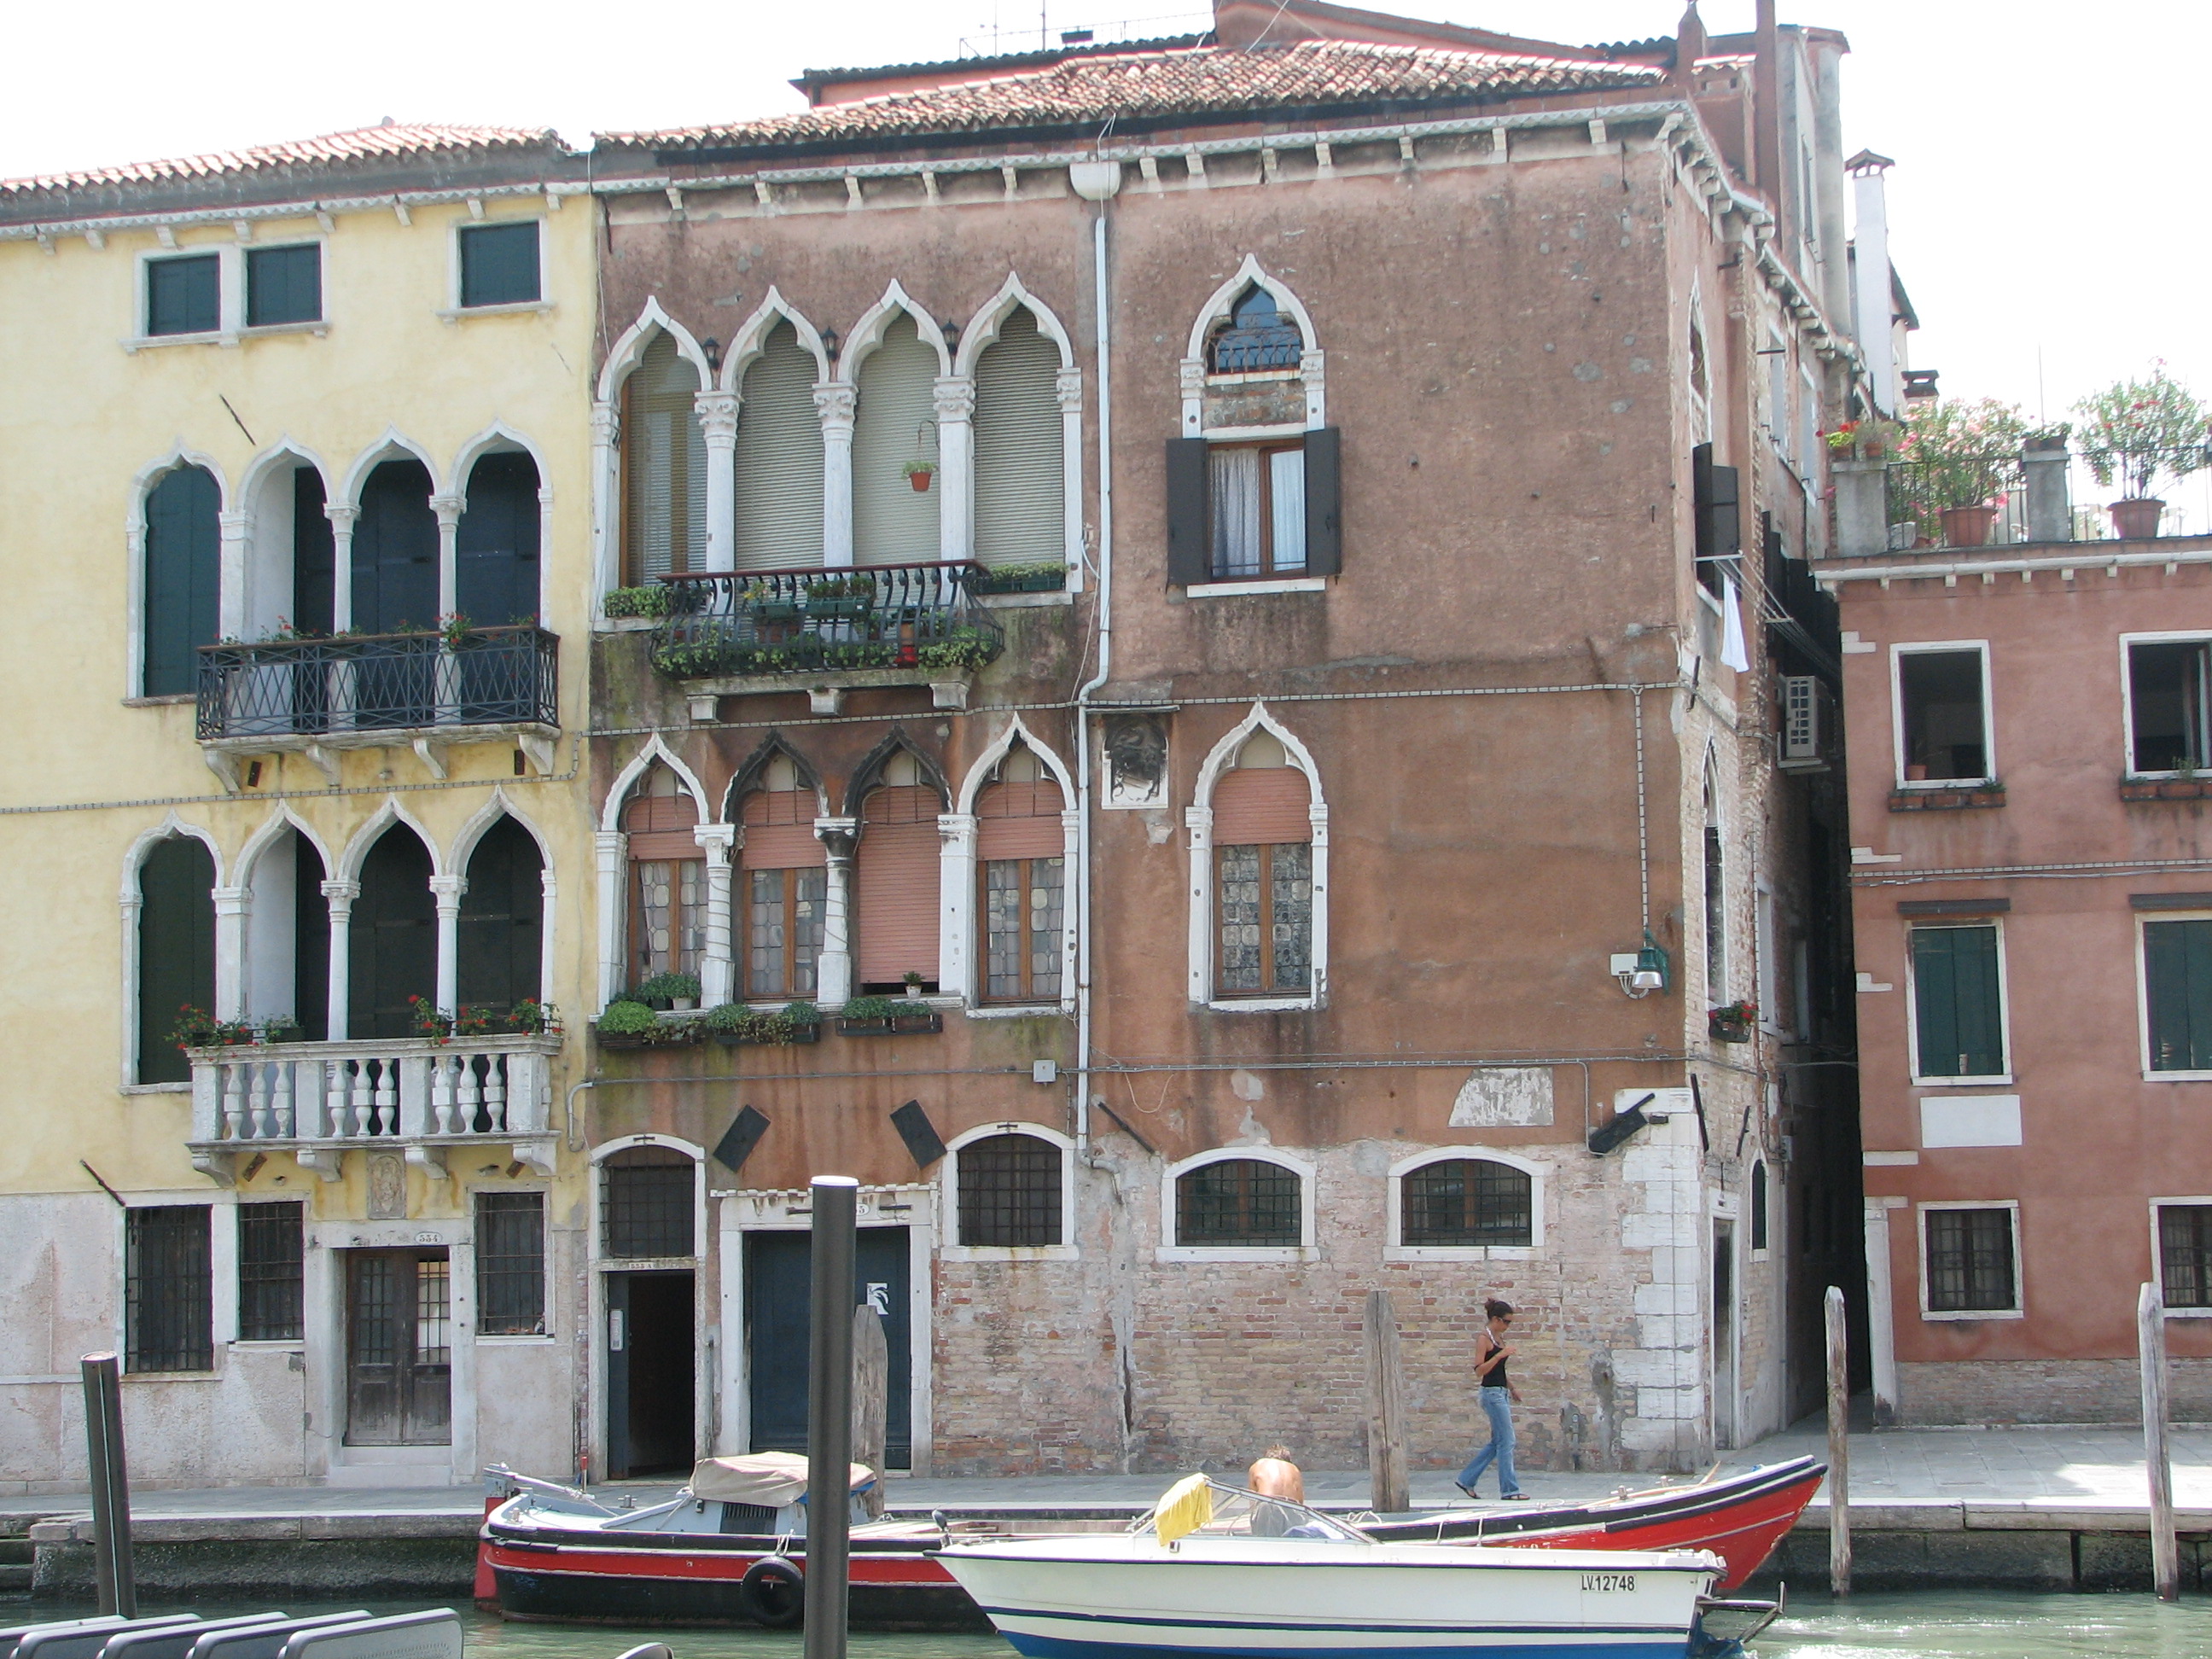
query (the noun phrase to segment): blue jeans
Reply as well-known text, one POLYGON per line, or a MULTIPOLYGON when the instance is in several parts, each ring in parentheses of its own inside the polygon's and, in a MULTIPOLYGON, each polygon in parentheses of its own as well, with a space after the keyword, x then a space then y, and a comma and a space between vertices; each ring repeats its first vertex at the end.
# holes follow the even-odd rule
POLYGON ((1491 1437, 1458 1476, 1458 1485, 1472 1492, 1494 1459, 1498 1467, 1501 1495, 1509 1497, 1521 1491, 1514 1463, 1515 1435, 1511 1419, 1510 1391, 1505 1389, 1485 1387, 1479 1391, 1481 1407, 1489 1423, 1491 1437))

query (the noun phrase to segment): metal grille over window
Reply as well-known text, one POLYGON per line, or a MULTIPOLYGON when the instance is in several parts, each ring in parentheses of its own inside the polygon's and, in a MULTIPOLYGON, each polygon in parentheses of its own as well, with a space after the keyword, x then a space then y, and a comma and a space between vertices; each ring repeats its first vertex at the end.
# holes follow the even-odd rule
POLYGON ((1279 311, 1273 294, 1255 283, 1234 305, 1228 325, 1213 337, 1210 368, 1216 374, 1245 373, 1298 368, 1304 344, 1294 320, 1279 311))
POLYGON ((1488 1160, 1449 1159, 1425 1165, 1401 1178, 1402 1243, 1407 1246, 1455 1247, 1482 1246, 1524 1247, 1533 1244, 1533 1182, 1527 1172, 1488 1160))
POLYGON ((2212 1206, 2163 1205, 2158 1208, 2163 1301, 2168 1308, 2212 1308, 2212 1206))
POLYGON ((237 1211, 239 1235, 239 1335, 243 1341, 295 1340, 302 1339, 303 1206, 295 1201, 239 1205, 237 1211))
POLYGON ((450 1268, 447 1261, 424 1260, 418 1261, 416 1285, 416 1299, 414 1363, 417 1365, 443 1365, 450 1364, 451 1325, 450 1317, 450 1268))
POLYGON ((603 1249, 608 1256, 624 1259, 692 1256, 696 1254, 695 1164, 683 1153, 656 1147, 634 1147, 611 1155, 602 1170, 603 1249))
POLYGON ((1935 1312, 2009 1311, 2017 1308, 2013 1247, 2012 1213, 2008 1208, 1984 1207, 1926 1211, 1929 1310, 1935 1312))
POLYGON ((1200 1166, 1179 1176, 1176 1187, 1176 1242, 1181 1245, 1262 1246, 1297 1246, 1302 1243, 1300 1176, 1279 1165, 1251 1159, 1228 1159, 1200 1166))
POLYGON ((544 1290, 544 1200, 541 1193, 481 1193, 477 1195, 475 1255, 479 1332, 484 1334, 543 1334, 544 1290))
POLYGON ((1060 1149, 1031 1134, 1004 1133, 970 1142, 957 1152, 959 1243, 963 1245, 1010 1248, 1055 1246, 1063 1243, 1062 1195, 1062 1153, 1060 1149))
POLYGON ((125 1284, 126 1370, 135 1372, 199 1371, 213 1368, 209 1206, 137 1206, 127 1211, 125 1284))

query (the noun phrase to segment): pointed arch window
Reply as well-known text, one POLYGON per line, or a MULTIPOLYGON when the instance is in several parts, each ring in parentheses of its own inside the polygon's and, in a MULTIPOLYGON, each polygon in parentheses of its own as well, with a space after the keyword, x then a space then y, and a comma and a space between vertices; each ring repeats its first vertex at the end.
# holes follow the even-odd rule
POLYGON ((535 623, 538 615, 541 526, 538 470, 531 455, 521 452, 499 452, 481 456, 469 471, 464 508, 456 531, 456 608, 481 627, 535 623))
POLYGON ((695 404, 699 385, 697 373, 678 351, 672 335, 658 331, 623 386, 624 550, 626 581, 637 586, 666 575, 699 569, 703 563, 707 536, 708 454, 695 404))
POLYGON ((1214 787, 1212 801, 1216 868, 1216 993, 1225 998, 1310 994, 1314 980, 1314 893, 1310 789, 1304 774, 1291 763, 1285 746, 1270 733, 1259 730, 1242 744, 1236 765, 1224 773, 1214 787))
POLYGON ((291 1022, 297 1026, 300 1040, 323 1041, 328 1035, 330 948, 330 902, 321 889, 326 874, 321 854, 313 842, 294 828, 287 828, 254 859, 248 880, 251 901, 246 921, 245 1016, 258 1022, 291 1022))
POLYGON ((743 375, 734 454, 736 564, 739 569, 799 568, 819 565, 823 555, 823 448, 820 417, 812 396, 819 365, 800 342, 795 326, 787 319, 778 322, 743 375))
POLYGON ((1281 310, 1273 294, 1260 283, 1251 284, 1232 307, 1227 321, 1211 341, 1208 368, 1217 374, 1298 369, 1305 342, 1293 318, 1281 310))
POLYGON ((175 835, 155 844, 138 871, 138 1027, 137 1083, 153 1084, 189 1081, 190 1064, 170 1035, 185 1006, 211 1012, 216 1006, 214 861, 206 846, 193 837, 175 835))
POLYGON ((415 1035, 413 997, 431 1000, 436 993, 436 905, 429 884, 434 868, 428 849, 410 827, 395 823, 368 851, 360 870, 361 891, 352 908, 349 933, 349 1034, 356 1039, 405 1037, 415 1035))
POLYGON ((940 846, 937 819, 944 809, 941 794, 911 754, 900 750, 886 761, 879 785, 870 790, 862 805, 860 833, 856 855, 857 978, 864 993, 898 992, 908 971, 921 975, 925 989, 935 990, 939 981, 939 917, 940 846))
POLYGON ((179 466, 165 474, 146 496, 143 587, 144 612, 142 694, 149 697, 189 694, 197 689, 196 647, 214 642, 219 634, 220 516, 221 490, 211 473, 198 466, 179 466))
POLYGON ((939 364, 936 350, 921 337, 912 313, 902 311, 859 368, 853 446, 853 501, 855 562, 863 565, 933 562, 940 556, 940 488, 932 473, 924 489, 914 488, 915 468, 938 466, 939 449, 933 390, 939 364))
POLYGON ((697 805, 671 769, 657 763, 639 781, 623 810, 623 826, 628 838, 630 882, 629 966, 633 984, 663 973, 698 974, 704 940, 707 896, 704 855, 694 833, 698 819, 697 805))
POLYGON ((814 790, 805 787, 791 758, 779 755, 762 769, 758 788, 748 794, 740 811, 744 838, 740 855, 745 906, 745 994, 750 997, 811 998, 816 993, 827 894, 827 852, 812 827, 817 803, 814 790))
POLYGON ((1056 1002, 1062 995, 1065 914, 1065 837, 1060 817, 1066 803, 1060 785, 1033 751, 1019 744, 1008 752, 995 781, 975 797, 979 870, 983 1000, 1004 1003, 1056 1002))
POLYGON ((514 818, 503 816, 480 837, 469 859, 458 929, 459 999, 465 1006, 508 1009, 520 1000, 541 998, 544 892, 544 858, 534 837, 514 818))
POLYGON ((1056 386, 1061 363, 1060 349, 1040 328, 1035 313, 1022 306, 1011 313, 976 363, 974 425, 975 556, 987 566, 1058 561, 1064 554, 1064 434, 1056 386))

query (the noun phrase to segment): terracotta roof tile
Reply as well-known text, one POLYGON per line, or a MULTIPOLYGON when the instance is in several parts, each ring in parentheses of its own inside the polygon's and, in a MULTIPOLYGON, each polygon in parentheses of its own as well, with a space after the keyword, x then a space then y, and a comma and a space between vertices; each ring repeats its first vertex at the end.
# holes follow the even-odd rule
POLYGON ((0 196, 122 185, 164 184, 295 168, 313 169, 446 151, 541 148, 559 143, 553 131, 430 124, 408 124, 376 126, 237 150, 70 173, 0 180, 0 196))
POLYGON ((1559 58, 1334 41, 1310 41, 1258 51, 1212 46, 1065 61, 1039 71, 995 76, 954 86, 890 94, 750 122, 599 136, 605 143, 669 150, 799 143, 1096 123, 1152 116, 1204 115, 1383 100, 1419 101, 1639 88, 1664 80, 1655 68, 1591 58, 1559 58))

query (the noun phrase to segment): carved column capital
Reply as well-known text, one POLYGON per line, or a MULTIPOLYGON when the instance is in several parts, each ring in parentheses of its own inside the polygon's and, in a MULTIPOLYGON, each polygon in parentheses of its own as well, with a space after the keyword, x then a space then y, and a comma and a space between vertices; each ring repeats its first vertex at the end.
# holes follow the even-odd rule
POLYGON ((326 504, 323 510, 326 518, 339 533, 349 533, 361 515, 361 509, 356 507, 337 504, 326 504))
POLYGON ((1080 368, 1064 368, 1057 372, 1055 381, 1055 394, 1059 406, 1063 413, 1079 411, 1082 406, 1084 376, 1080 368))
POLYGON ((594 403, 590 414, 591 435, 595 445, 612 445, 620 434, 621 421, 619 405, 611 402, 594 403))
POLYGON ((940 422, 968 422, 972 421, 975 405, 975 390, 973 380, 967 376, 945 376, 936 379, 933 388, 934 411, 940 422))
POLYGON ((449 912, 458 914, 463 896, 469 884, 464 876, 453 874, 431 876, 428 884, 435 900, 438 911, 442 914, 449 912))
POLYGON ((834 436, 849 442, 853 429, 856 402, 856 388, 852 385, 838 382, 819 382, 813 387, 813 398, 827 436, 834 436))
POLYGON ((733 448, 738 420, 739 399, 736 392, 714 391, 700 392, 695 396, 695 408, 701 424, 705 442, 709 448, 733 448))
POLYGON ((441 528, 457 524, 464 511, 465 504, 462 497, 452 495, 436 495, 428 498, 430 505, 435 514, 441 528))

